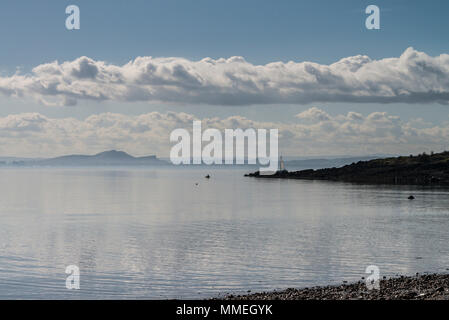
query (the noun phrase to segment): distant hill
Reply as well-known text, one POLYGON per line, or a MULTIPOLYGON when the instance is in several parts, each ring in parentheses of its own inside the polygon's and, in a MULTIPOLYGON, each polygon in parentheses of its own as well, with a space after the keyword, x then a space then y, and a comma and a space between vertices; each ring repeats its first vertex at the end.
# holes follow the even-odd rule
POLYGON ((361 161, 344 166, 340 168, 330 168, 314 170, 313 169, 287 172, 279 172, 273 175, 261 175, 257 172, 246 175, 251 177, 270 178, 304 179, 317 180, 329 180, 351 182, 369 183, 390 184, 431 185, 449 185, 449 151, 430 155, 422 154, 415 156, 404 156, 391 158, 377 159, 366 161, 361 161))
POLYGON ((123 151, 109 150, 111 151, 106 151, 93 155, 69 155, 46 159, 30 160, 26 160, 20 161, 19 165, 44 166, 124 166, 167 165, 170 163, 159 159, 155 155, 140 157, 135 157, 123 151))

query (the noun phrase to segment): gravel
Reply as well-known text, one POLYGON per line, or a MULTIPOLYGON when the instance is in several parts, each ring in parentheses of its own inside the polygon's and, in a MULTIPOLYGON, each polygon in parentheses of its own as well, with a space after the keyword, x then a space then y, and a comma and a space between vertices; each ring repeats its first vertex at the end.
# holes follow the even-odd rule
POLYGON ((244 295, 228 295, 223 298, 226 300, 445 300, 449 299, 449 274, 417 274, 412 277, 407 277, 403 276, 380 280, 380 289, 376 289, 368 290, 364 280, 359 281, 356 283, 333 286, 316 287, 297 289, 290 288, 282 291, 278 291, 255 293, 244 295))

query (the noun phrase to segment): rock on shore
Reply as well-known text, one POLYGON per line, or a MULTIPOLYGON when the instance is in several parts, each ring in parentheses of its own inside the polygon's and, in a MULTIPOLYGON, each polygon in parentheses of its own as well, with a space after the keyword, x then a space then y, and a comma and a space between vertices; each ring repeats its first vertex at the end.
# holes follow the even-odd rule
POLYGON ((380 290, 374 289, 368 290, 364 280, 355 283, 336 286, 317 287, 298 289, 288 289, 281 291, 266 292, 243 295, 230 295, 225 297, 226 300, 445 300, 449 299, 449 274, 430 274, 420 275, 418 274, 413 277, 407 277, 403 276, 399 277, 380 280, 380 290))

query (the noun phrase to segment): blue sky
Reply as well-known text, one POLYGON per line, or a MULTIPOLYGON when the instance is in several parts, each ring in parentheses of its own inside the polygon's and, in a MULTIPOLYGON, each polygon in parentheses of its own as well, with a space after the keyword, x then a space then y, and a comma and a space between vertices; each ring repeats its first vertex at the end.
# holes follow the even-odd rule
POLYGON ((56 60, 71 60, 82 55, 115 63, 124 63, 137 56, 178 56, 192 59, 229 57, 238 55, 257 65, 273 61, 306 60, 329 64, 341 58, 358 54, 366 54, 373 58, 398 56, 410 45, 433 56, 449 51, 449 2, 444 0, 420 1, 403 0, 373 1, 354 0, 332 1, 317 0, 313 1, 207 0, 183 1, 163 0, 159 1, 143 0, 120 1, 90 0, 81 1, 45 0, 36 1, 14 0, 3 0, 0 6, 0 36, 2 43, 0 54, 0 68, 15 71, 15 66, 22 66, 27 69, 41 63, 56 60), (70 32, 65 29, 65 6, 76 3, 81 9, 81 31, 70 32), (365 15, 364 10, 368 4, 377 4, 381 10, 381 31, 370 31, 364 28, 365 15))
MULTIPOLYGON (((250 0, 240 1, 228 0, 162 1, 134 0, 129 1, 53 0, 28 1, 22 0, 3 0, 0 5, 0 38, 3 46, 0 52, 0 76, 10 81, 0 92, 9 90, 14 72, 28 76, 34 67, 57 60, 60 64, 75 61, 84 55, 94 60, 86 64, 102 61, 115 66, 121 66, 138 57, 180 57, 191 62, 209 57, 216 60, 241 55, 252 68, 274 62, 301 62, 310 61, 325 66, 347 57, 366 55, 375 60, 400 57, 409 46, 432 58, 422 58, 433 67, 441 61, 433 58, 449 52, 449 2, 445 0, 419 1, 402 0, 374 1, 352 0, 278 1, 250 0), (81 30, 69 31, 65 29, 65 7, 71 4, 77 4, 81 11, 81 30), (381 12, 381 30, 367 30, 365 26, 365 8, 371 4, 379 5, 381 12)), ((66 105, 49 106, 41 102, 49 97, 25 86, 0 96, 0 117, 29 112, 36 112, 46 117, 58 119, 71 117, 82 120, 94 114, 109 112, 137 116, 150 112, 185 112, 201 118, 241 116, 257 121, 277 121, 281 123, 291 123, 297 120, 296 115, 315 106, 334 118, 354 110, 367 117, 374 112, 386 112, 390 115, 400 117, 402 121, 415 121, 420 127, 435 125, 445 128, 449 119, 446 104, 433 97, 417 103, 399 99, 385 103, 374 96, 373 102, 347 98, 334 101, 320 91, 317 100, 279 101, 274 98, 272 103, 252 101, 245 103, 246 95, 242 95, 242 103, 217 103, 209 98, 198 102, 179 99, 175 101, 147 101, 141 98, 142 93, 131 98, 83 99, 74 98, 74 93, 62 94, 66 105)), ((444 85, 435 80, 431 86, 426 79, 428 93, 445 90, 444 85)), ((420 88, 419 77, 414 74, 415 80, 414 88, 420 88)), ((34 80, 40 83, 44 78, 24 78, 24 82, 34 80)), ((400 84, 392 91, 403 92, 400 84)), ((390 84, 379 83, 379 88, 390 84)), ((415 151, 419 147, 409 147, 415 151)))

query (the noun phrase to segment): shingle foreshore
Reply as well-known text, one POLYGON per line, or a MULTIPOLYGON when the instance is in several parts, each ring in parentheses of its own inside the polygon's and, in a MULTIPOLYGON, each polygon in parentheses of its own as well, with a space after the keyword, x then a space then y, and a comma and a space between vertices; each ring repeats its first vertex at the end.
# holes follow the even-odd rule
POLYGON ((373 289, 369 290, 364 280, 359 281, 355 283, 330 286, 315 287, 298 289, 287 289, 282 291, 278 291, 255 293, 244 295, 229 295, 224 298, 227 300, 445 300, 449 299, 449 274, 417 274, 414 276, 403 276, 380 280, 379 289, 373 289))

